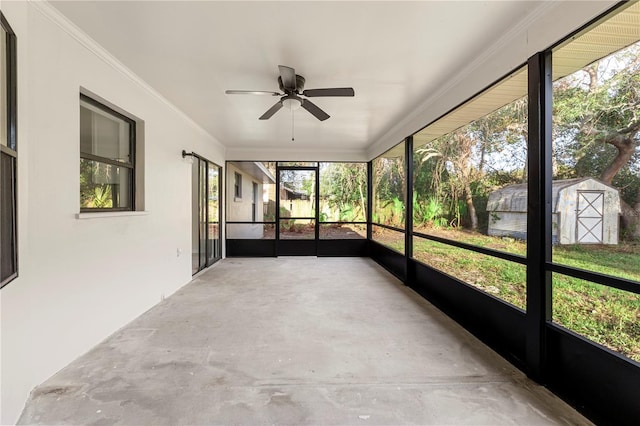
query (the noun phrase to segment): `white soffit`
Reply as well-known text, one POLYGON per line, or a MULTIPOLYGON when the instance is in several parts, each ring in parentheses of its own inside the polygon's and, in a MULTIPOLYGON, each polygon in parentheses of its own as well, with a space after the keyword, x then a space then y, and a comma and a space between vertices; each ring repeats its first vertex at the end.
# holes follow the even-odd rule
MULTIPOLYGON (((555 50, 553 54, 553 80, 558 79, 574 72, 599 59, 639 41, 640 37, 640 3, 634 3, 608 20, 598 25, 586 29, 566 43, 555 50)), ((522 68, 454 110, 441 119, 437 120, 414 135, 414 146, 421 146, 443 135, 447 134, 500 108, 526 95, 527 91, 527 68, 522 68)))
POLYGON ((553 80, 566 76, 603 57, 639 41, 640 37, 640 2, 630 3, 624 10, 605 22, 592 28, 589 28, 553 52, 553 80))
POLYGON ((414 135, 414 146, 420 146, 457 129, 477 119, 486 115, 507 104, 525 96, 527 92, 527 77, 528 73, 526 68, 521 68, 498 84, 491 87, 481 94, 425 128, 414 135))

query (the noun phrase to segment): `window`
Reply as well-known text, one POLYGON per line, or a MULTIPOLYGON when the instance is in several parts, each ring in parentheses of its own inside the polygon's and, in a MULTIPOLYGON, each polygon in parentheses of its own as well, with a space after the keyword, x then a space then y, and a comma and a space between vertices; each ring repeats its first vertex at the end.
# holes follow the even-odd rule
POLYGON ((221 167, 192 152, 193 163, 192 168, 192 275, 211 265, 221 258, 220 217, 221 181, 221 167))
POLYGON ((276 206, 276 162, 233 161, 227 163, 226 174, 227 189, 226 222, 226 238, 232 240, 243 240, 252 239, 275 240, 276 206), (242 196, 242 179, 243 175, 252 185, 252 197, 244 199, 238 196, 238 191, 242 196))
POLYGON ((234 175, 234 196, 237 200, 242 198, 242 176, 241 174, 236 172, 234 175))
POLYGON ((413 258, 522 309, 526 308, 526 269, 528 197, 527 144, 528 131, 527 92, 528 70, 522 67, 452 111, 413 135, 413 258))
POLYGON ((253 182, 252 203, 252 222, 256 222, 257 218, 257 206, 259 194, 258 193, 258 184, 255 182, 253 182))
POLYGON ((553 269, 552 278, 552 318, 553 322, 638 362, 640 358, 640 290, 640 144, 640 24, 640 3, 630 1, 604 20, 589 27, 552 51, 553 101, 552 133, 553 225, 551 232, 553 269))
POLYGON ((402 254, 405 254, 405 237, 404 233, 405 221, 406 180, 405 175, 405 142, 401 142, 391 149, 372 160, 372 224, 372 236, 373 240, 402 254))
POLYGON ((80 100, 80 211, 128 211, 135 210, 134 202, 135 198, 135 122, 131 119, 96 101, 86 96, 81 94, 80 100))
POLYGON ((2 105, 0 116, 0 288, 17 276, 17 248, 16 199, 17 177, 16 173, 17 151, 16 124, 16 38, 8 23, 0 11, 0 101, 2 105))
POLYGON ((366 239, 367 235, 366 221, 367 217, 367 196, 368 188, 366 163, 336 162, 320 162, 319 167, 319 220, 320 224, 319 237, 324 240, 345 239, 366 239))

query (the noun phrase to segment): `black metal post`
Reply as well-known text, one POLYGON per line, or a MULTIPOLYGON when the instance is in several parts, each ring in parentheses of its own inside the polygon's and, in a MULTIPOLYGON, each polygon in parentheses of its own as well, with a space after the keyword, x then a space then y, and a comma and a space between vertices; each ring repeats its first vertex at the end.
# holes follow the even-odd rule
POLYGON ((315 173, 315 220, 314 218, 315 226, 315 254, 318 255, 318 247, 320 235, 320 225, 319 221, 320 213, 320 178, 319 173, 320 175, 320 170, 319 163, 316 163, 315 173))
POLYGON ((373 160, 367 162, 367 211, 366 215, 367 225, 367 240, 370 241, 372 240, 372 227, 373 205, 373 160))
POLYGON ((205 265, 210 266, 211 251, 212 247, 211 248, 209 242, 211 239, 210 233, 209 218, 209 192, 210 188, 209 175, 209 171, 210 163, 207 161, 205 161, 205 194, 204 194, 205 212, 205 265))
POLYGON ((277 162, 276 164, 276 180, 275 213, 275 236, 274 234, 275 242, 274 240, 275 246, 275 252, 276 258, 279 253, 278 249, 280 236, 279 234, 280 228, 280 168, 277 162))
POLYGON ((551 130, 552 96, 551 52, 540 52, 528 59, 528 203, 527 226, 527 275, 526 359, 527 373, 529 377, 541 383, 545 383, 547 370, 546 325, 551 319, 552 307, 551 274, 546 267, 546 263, 551 261, 551 178, 552 166, 551 161, 552 147, 551 130))
POLYGON ((404 169, 405 177, 405 257, 406 264, 405 269, 405 284, 410 285, 414 283, 415 279, 415 275, 412 268, 413 248, 413 168, 413 136, 408 136, 405 141, 405 165, 404 169))

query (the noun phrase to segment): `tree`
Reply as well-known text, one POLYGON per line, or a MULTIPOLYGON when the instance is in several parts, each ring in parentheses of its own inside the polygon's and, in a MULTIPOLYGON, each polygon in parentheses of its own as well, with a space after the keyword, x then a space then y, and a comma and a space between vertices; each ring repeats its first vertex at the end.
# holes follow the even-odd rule
POLYGON ((330 208, 337 210, 339 216, 337 219, 341 221, 366 221, 367 171, 366 164, 362 163, 322 163, 320 170, 320 190, 321 202, 326 202, 330 208))
POLYGON ((373 172, 372 180, 373 188, 373 213, 374 222, 383 223, 394 226, 403 227, 404 223, 406 183, 406 179, 404 171, 404 155, 398 156, 381 156, 373 160, 372 164, 373 172))
POLYGON ((640 43, 636 43, 554 83, 554 140, 557 161, 564 166, 558 170, 560 177, 598 176, 602 181, 618 188, 621 193, 623 230, 632 238, 640 238, 640 43))
POLYGON ((489 193, 499 182, 503 185, 526 181, 526 169, 527 105, 525 97, 516 100, 472 122, 434 140, 416 150, 415 177, 414 184, 419 193, 418 202, 426 202, 429 197, 421 194, 426 193, 423 182, 430 182, 430 192, 442 203, 449 206, 450 223, 460 225, 461 208, 459 201, 463 203, 468 222, 468 227, 474 230, 480 230, 480 214, 486 216, 486 212, 478 210, 477 204, 484 205, 489 193))

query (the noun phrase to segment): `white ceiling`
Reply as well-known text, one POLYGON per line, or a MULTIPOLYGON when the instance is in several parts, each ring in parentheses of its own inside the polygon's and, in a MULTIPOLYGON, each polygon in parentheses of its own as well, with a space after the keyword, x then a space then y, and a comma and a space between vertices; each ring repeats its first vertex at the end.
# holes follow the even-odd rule
POLYGON ((237 149, 314 150, 365 151, 460 70, 539 8, 542 3, 525 1, 321 2, 103 1, 55 1, 52 5, 130 69, 227 147, 237 149), (291 142, 291 113, 284 108, 268 121, 257 120, 278 99, 270 96, 225 95, 225 89, 278 91, 277 78, 279 64, 290 66, 307 79, 306 88, 354 87, 355 98, 314 98, 314 102, 332 116, 322 123, 302 109, 295 112, 295 143, 291 142))

